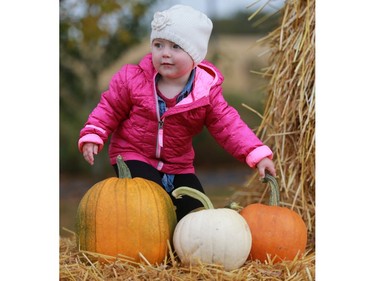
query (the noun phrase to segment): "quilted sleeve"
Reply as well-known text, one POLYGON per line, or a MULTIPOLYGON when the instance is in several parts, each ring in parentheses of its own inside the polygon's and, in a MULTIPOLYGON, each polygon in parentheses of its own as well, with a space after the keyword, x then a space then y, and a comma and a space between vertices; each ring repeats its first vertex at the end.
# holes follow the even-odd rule
POLYGON ((262 142, 241 118, 237 110, 229 105, 222 95, 222 89, 220 84, 211 90, 210 97, 211 106, 206 117, 206 125, 210 133, 223 148, 241 162, 246 162, 251 168, 255 167, 258 162, 265 157, 272 158, 272 151, 266 146, 262 142))
POLYGON ((127 68, 126 66, 114 75, 110 82, 108 90, 102 93, 100 100, 96 107, 91 112, 83 128, 81 129, 78 142, 79 149, 81 150, 82 146, 85 142, 91 142, 99 144, 101 149, 103 144, 107 141, 110 135, 118 126, 120 122, 128 117, 131 105, 131 101, 127 84, 127 68))

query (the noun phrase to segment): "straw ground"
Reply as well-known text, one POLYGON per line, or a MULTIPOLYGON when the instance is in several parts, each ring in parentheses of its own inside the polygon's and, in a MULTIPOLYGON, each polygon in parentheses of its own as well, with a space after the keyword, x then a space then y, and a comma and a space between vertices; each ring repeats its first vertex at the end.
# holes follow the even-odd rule
POLYGON ((175 253, 169 248, 169 254, 161 265, 152 265, 143 257, 142 263, 136 263, 124 257, 120 257, 115 261, 103 263, 97 261, 98 256, 105 260, 107 257, 93 253, 78 250, 76 243, 75 234, 70 237, 60 238, 60 280, 98 280, 102 281, 107 280, 177 280, 186 281, 209 280, 229 280, 233 281, 240 280, 293 280, 297 281, 308 280, 315 280, 315 267, 314 260, 315 258, 313 253, 306 253, 302 258, 291 261, 274 264, 270 261, 265 264, 253 261, 248 261, 241 268, 231 271, 225 271, 222 266, 217 265, 203 264, 195 266, 187 266, 181 265, 175 253))

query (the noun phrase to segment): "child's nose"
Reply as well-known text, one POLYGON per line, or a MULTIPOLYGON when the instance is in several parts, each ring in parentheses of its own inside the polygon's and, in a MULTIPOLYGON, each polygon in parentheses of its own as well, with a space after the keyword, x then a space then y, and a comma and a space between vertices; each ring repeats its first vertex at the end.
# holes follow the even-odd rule
POLYGON ((171 53, 171 52, 169 47, 164 47, 166 48, 163 48, 162 56, 165 57, 170 57, 171 53))

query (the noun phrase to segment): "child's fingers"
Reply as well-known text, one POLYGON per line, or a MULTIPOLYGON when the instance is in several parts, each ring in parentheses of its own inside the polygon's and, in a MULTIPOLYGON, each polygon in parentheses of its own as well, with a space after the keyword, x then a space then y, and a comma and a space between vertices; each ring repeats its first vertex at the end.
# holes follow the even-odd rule
POLYGON ((83 156, 86 161, 91 165, 95 164, 94 163, 94 157, 95 145, 89 144, 88 144, 84 146, 83 152, 83 156))
POLYGON ((88 151, 83 154, 85 160, 91 165, 95 164, 94 163, 94 159, 93 154, 90 150, 90 152, 88 151))
POLYGON ((267 169, 270 174, 275 177, 276 177, 276 171, 274 167, 272 167, 274 166, 270 167, 267 169))
POLYGON ((94 145, 93 150, 93 154, 97 155, 98 153, 98 145, 94 145))
POLYGON ((261 178, 264 178, 265 176, 265 168, 261 167, 259 167, 258 170, 258 172, 261 178))

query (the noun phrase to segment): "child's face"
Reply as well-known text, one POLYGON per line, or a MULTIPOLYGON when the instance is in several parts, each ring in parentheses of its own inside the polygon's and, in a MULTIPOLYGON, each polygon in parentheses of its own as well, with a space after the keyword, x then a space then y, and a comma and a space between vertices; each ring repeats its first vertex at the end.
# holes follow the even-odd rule
POLYGON ((170 41, 163 39, 154 39, 152 43, 152 61, 155 68, 164 78, 177 79, 184 76, 189 75, 191 71, 194 67, 194 62, 188 53, 187 53, 178 45, 170 41))

